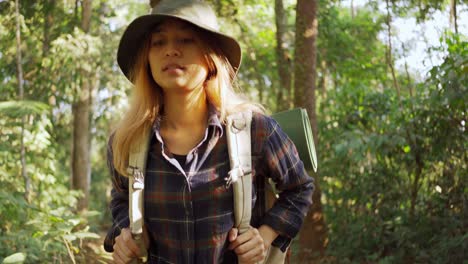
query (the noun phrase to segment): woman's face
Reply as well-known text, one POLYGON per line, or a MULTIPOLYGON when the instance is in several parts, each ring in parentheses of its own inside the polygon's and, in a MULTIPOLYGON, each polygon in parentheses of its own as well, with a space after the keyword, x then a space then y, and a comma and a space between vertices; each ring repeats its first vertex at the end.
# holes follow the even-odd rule
POLYGON ((202 88, 208 74, 208 68, 204 54, 203 43, 196 31, 190 24, 177 19, 167 19, 156 27, 151 35, 150 49, 148 59, 151 70, 152 76, 158 85, 162 87, 164 93, 182 93, 191 91, 202 88))

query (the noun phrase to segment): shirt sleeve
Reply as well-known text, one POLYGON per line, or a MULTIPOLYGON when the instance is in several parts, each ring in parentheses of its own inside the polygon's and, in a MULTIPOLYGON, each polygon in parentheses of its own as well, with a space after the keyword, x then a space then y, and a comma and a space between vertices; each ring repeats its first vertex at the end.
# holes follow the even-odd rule
POLYGON ((261 124, 257 124, 257 129, 265 130, 257 134, 264 135, 261 152, 263 157, 259 163, 263 174, 274 181, 276 190, 279 191, 279 197, 274 204, 266 213, 263 219, 262 223, 271 227, 279 233, 278 237, 273 243, 273 245, 279 247, 284 251, 290 243, 292 238, 296 236, 312 203, 312 195, 314 188, 314 179, 308 175, 304 167, 303 163, 300 159, 295 145, 275 120, 270 117, 264 116, 259 120, 261 124))
POLYGON ((122 229, 129 227, 129 216, 128 205, 129 201, 128 194, 128 178, 120 175, 115 169, 113 164, 113 160, 112 143, 112 136, 108 143, 107 152, 107 163, 112 179, 112 184, 111 197, 110 208, 113 222, 112 226, 109 230, 104 241, 104 249, 108 252, 113 252, 113 246, 115 242, 115 238, 119 235, 122 229))

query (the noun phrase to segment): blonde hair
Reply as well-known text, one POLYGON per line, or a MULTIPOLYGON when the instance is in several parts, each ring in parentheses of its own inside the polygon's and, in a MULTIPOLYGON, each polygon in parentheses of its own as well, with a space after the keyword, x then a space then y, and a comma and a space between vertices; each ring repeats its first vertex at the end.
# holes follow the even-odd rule
MULTIPOLYGON (((115 130, 112 142, 113 160, 113 164, 118 173, 124 176, 128 176, 126 171, 128 164, 128 160, 130 148, 152 125, 158 116, 162 107, 163 101, 163 93, 161 88, 154 80, 151 73, 148 61, 148 55, 150 47, 150 37, 148 36, 139 52, 133 70, 130 74, 132 82, 134 86, 129 110, 127 111, 115 130)), ((205 56, 208 66, 208 75, 205 84, 205 91, 208 102, 216 108, 220 115, 220 119, 223 123, 229 114, 241 111, 250 111, 264 113, 264 108, 259 104, 248 101, 245 96, 235 91, 234 84, 235 72, 228 60, 219 48, 210 46, 206 43, 217 43, 209 40, 214 37, 202 31, 200 32, 202 36, 201 40, 204 45, 205 56)))

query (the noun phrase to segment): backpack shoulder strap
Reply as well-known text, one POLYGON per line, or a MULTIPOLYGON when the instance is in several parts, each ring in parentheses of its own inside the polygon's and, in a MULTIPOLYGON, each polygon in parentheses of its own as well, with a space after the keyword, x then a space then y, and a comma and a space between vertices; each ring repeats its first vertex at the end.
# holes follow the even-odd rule
POLYGON ((141 235, 143 231, 144 219, 143 201, 144 189, 144 179, 146 172, 146 164, 151 136, 151 130, 149 127, 144 133, 140 140, 139 140, 130 147, 129 160, 129 165, 127 169, 127 172, 129 176, 129 211, 130 229, 133 235, 137 236, 141 235))
POLYGON ((250 228, 251 210, 252 212, 252 174, 251 151, 251 130, 252 112, 242 112, 230 115, 227 118, 226 132, 228 145, 228 149, 231 169, 229 173, 228 184, 232 184, 234 197, 234 206, 235 226, 239 229, 239 233, 243 233, 250 228))

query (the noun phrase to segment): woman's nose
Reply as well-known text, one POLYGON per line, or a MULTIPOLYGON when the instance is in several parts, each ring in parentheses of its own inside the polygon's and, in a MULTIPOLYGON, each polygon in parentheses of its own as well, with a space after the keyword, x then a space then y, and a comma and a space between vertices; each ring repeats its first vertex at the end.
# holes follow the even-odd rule
POLYGON ((181 55, 181 52, 177 46, 178 45, 172 44, 168 45, 168 46, 166 50, 166 56, 169 57, 177 57, 181 55))

